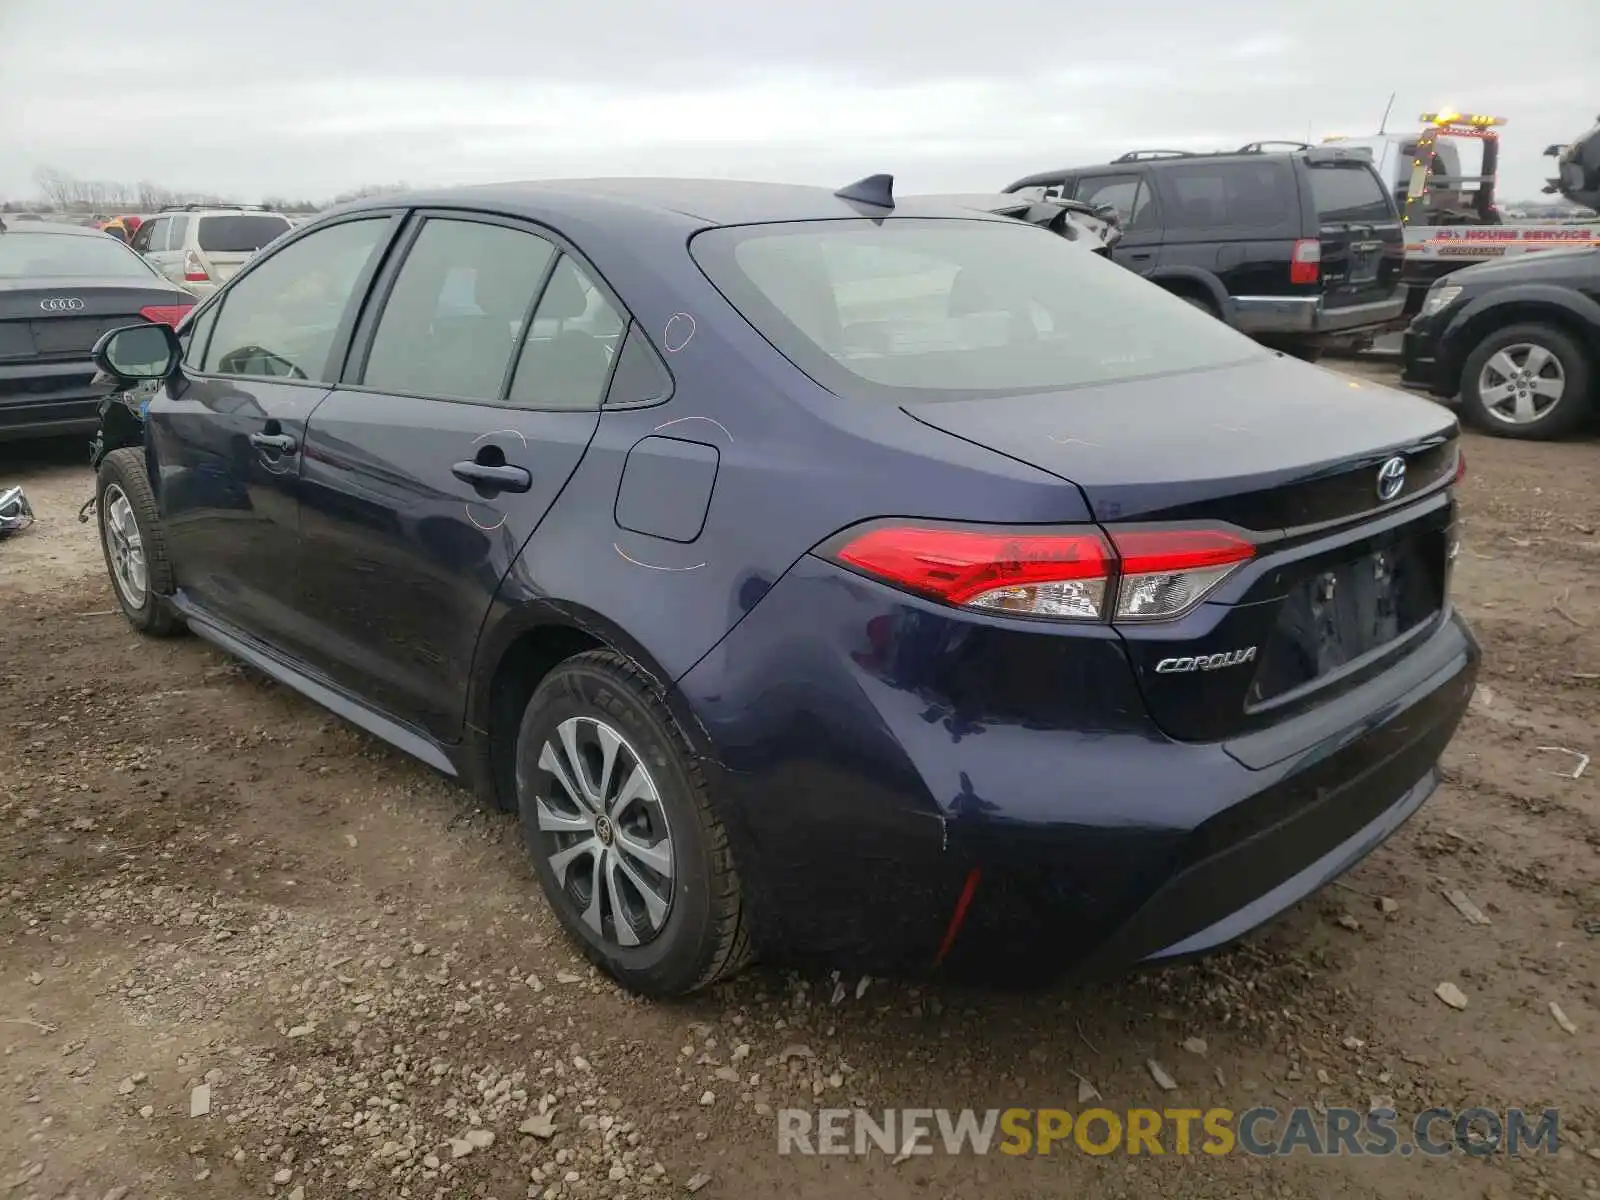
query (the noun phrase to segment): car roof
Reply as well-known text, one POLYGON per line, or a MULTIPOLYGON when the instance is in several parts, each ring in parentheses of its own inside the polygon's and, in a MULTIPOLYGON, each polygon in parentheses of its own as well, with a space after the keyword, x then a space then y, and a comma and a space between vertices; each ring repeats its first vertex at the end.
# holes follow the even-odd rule
MULTIPOLYGON (((883 209, 842 199, 825 187, 714 179, 628 177, 514 182, 377 195, 343 205, 333 211, 344 212, 399 207, 465 207, 530 217, 592 219, 606 212, 629 219, 683 227, 699 227, 884 216, 883 209)), ((983 219, 989 214, 945 198, 912 196, 899 199, 891 215, 983 219)))
MULTIPOLYGON (((7 234, 31 233, 35 234, 41 233, 68 236, 85 236, 109 238, 114 241, 118 240, 100 230, 93 227, 47 221, 29 221, 21 222, 11 221, 7 227, 7 234)), ((6 222, 5 214, 0 214, 0 222, 6 222)))

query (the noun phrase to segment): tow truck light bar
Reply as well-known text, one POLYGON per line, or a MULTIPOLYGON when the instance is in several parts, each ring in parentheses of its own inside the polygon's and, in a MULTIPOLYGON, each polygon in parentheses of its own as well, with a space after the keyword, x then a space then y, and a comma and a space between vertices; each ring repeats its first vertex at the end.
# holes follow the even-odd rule
POLYGON ((1420 119, 1424 124, 1437 126, 1464 125, 1482 129, 1506 124, 1506 118, 1479 114, 1464 115, 1453 110, 1446 109, 1438 112, 1422 114, 1420 119))

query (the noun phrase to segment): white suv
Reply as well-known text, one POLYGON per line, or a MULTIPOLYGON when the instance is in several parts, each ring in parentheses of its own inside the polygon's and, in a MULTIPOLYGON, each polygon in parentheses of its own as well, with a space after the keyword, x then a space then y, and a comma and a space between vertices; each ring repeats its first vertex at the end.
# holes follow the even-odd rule
POLYGON ((193 205, 164 210, 144 221, 129 244, 166 278, 202 298, 208 296, 233 275, 255 252, 291 229, 293 223, 282 214, 259 209, 193 205))

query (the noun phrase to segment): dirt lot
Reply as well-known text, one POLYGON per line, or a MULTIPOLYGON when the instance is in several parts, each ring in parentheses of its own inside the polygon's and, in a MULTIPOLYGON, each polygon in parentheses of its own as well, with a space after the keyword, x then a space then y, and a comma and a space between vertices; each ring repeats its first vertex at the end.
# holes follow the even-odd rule
POLYGON ((642 1004, 598 977, 570 950, 538 895, 512 826, 420 767, 194 640, 143 642, 116 616, 92 531, 74 520, 90 482, 76 446, 0 450, 0 482, 23 481, 40 515, 35 528, 0 544, 0 1197, 459 1197, 839 1197, 1483 1197, 1600 1195, 1600 761, 1574 781, 1575 758, 1545 747, 1600 750, 1600 444, 1522 445, 1472 438, 1457 596, 1487 650, 1482 689, 1446 760, 1448 783, 1399 835, 1349 876, 1242 947, 1211 960, 1102 986, 1005 996, 755 971, 691 1004, 642 1004), (1076 1106, 1085 1079, 1115 1108, 1368 1104, 1387 1096, 1404 1115, 1432 1106, 1561 1109, 1559 1156, 1291 1159, 1123 1156, 779 1158, 773 1108, 789 1106, 1076 1106), (1462 888, 1488 921, 1474 924, 1445 898, 1462 888), (1468 997, 1460 1011, 1435 998, 1443 981, 1468 997), (1163 1092, 1146 1063, 1153 1058, 1177 1083, 1163 1092))

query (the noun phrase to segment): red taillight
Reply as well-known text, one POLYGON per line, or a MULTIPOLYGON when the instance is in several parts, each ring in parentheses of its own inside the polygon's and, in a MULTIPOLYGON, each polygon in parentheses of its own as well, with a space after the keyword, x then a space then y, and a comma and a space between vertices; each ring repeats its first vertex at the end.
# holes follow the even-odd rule
POLYGON ((1295 284, 1316 284, 1320 276, 1321 244, 1319 239, 1300 239, 1294 243, 1290 266, 1290 283, 1295 284))
POLYGON ((1467 471, 1467 462, 1464 449, 1458 449, 1458 455, 1456 468, 1453 481, 1455 483, 1459 483, 1465 478, 1467 471))
POLYGON ((1253 545, 1235 534, 1210 530, 1144 530, 1113 533, 1111 543, 1096 529, 1040 532, 970 530, 947 526, 879 524, 845 540, 830 554, 836 561, 899 587, 955 605, 1014 615, 1099 621, 1111 614, 1128 621, 1172 619, 1192 609, 1229 574, 1255 554, 1253 545))
POLYGON ((177 304, 173 305, 147 306, 141 309, 140 314, 146 321, 170 325, 175 328, 194 306, 193 304, 177 304))
POLYGON ((1112 551, 1097 531, 1042 534, 980 531, 937 527, 892 526, 875 528, 848 541, 834 556, 840 561, 890 583, 952 604, 1035 615, 1095 620, 1102 616, 1106 584, 1112 573, 1112 551))
POLYGON ((202 282, 209 281, 209 275, 193 250, 186 250, 184 257, 184 278, 186 282, 202 282))

